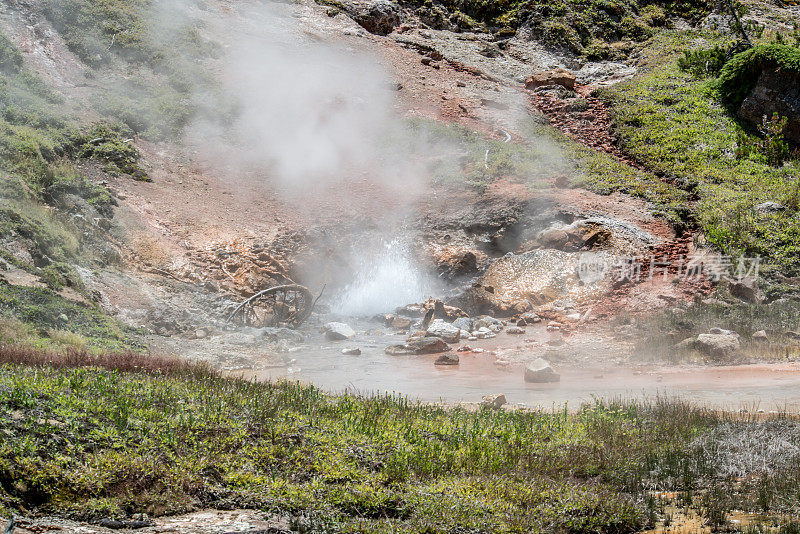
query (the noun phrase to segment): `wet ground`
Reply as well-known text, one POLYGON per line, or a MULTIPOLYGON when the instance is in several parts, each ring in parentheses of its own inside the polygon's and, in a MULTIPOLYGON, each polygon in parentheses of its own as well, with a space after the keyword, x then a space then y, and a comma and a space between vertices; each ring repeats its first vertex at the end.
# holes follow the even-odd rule
POLYGON ((547 341, 553 337, 542 328, 529 328, 523 336, 501 333, 498 338, 453 344, 454 348, 466 345, 486 352, 459 352, 460 362, 455 366, 434 366, 437 355, 394 356, 385 354, 384 347, 404 342, 405 334, 362 332, 352 341, 327 341, 321 334, 311 337, 310 342, 280 356, 278 362, 273 357, 259 368, 238 370, 232 374, 267 380, 300 380, 331 392, 392 393, 427 402, 466 403, 479 402, 485 394, 504 393, 511 405, 545 408, 562 407, 575 408, 596 398, 630 398, 679 397, 718 409, 738 411, 786 411, 796 414, 800 408, 800 363, 761 364, 726 366, 667 366, 609 359, 606 354, 587 361, 593 349, 593 344, 570 339, 557 348, 549 347, 547 341), (540 356, 548 357, 562 380, 554 384, 531 384, 524 381, 524 362, 540 356), (359 347, 363 353, 357 356, 341 354, 343 348, 359 347))

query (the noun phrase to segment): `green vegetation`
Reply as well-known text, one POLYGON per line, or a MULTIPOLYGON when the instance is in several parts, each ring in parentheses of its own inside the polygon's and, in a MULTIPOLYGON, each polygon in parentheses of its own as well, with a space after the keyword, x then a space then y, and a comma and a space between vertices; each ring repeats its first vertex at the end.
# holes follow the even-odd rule
MULTIPOLYGON (((800 185, 800 169, 795 161, 778 167, 760 150, 737 153, 737 146, 762 142, 756 134, 744 129, 719 102, 710 82, 680 70, 677 59, 691 37, 668 33, 661 36, 649 47, 650 71, 645 74, 604 91, 601 95, 612 103, 615 129, 624 150, 659 175, 700 197, 692 209, 708 241, 724 253, 733 256, 761 256, 767 265, 777 267, 789 273, 800 273, 800 221, 796 209, 800 185), (785 203, 790 209, 776 212, 760 211, 755 207, 767 200, 785 203)), ((721 71, 724 77, 728 65, 721 71)))
POLYGON ((727 51, 720 46, 716 46, 710 49, 690 50, 684 51, 684 56, 678 59, 678 66, 682 71, 690 73, 696 77, 711 76, 717 76, 727 61, 727 51))
POLYGON ((732 109, 736 109, 753 88, 761 72, 765 69, 780 69, 784 71, 800 74, 800 48, 781 44, 769 44, 756 46, 734 56, 722 69, 715 87, 723 101, 732 109))
POLYGON ((408 120, 400 137, 387 141, 396 146, 413 140, 434 156, 428 159, 426 172, 433 177, 434 183, 465 183, 481 190, 494 181, 503 179, 525 183, 535 188, 544 185, 547 180, 567 171, 566 162, 560 157, 554 143, 549 147, 542 139, 535 145, 488 138, 463 126, 422 119, 408 120))
POLYGON ((553 46, 560 47, 598 59, 613 58, 615 50, 610 44, 641 42, 652 36, 655 28, 664 27, 668 22, 668 17, 680 17, 696 20, 709 12, 711 4, 703 0, 659 0, 653 1, 621 0, 549 0, 543 1, 521 0, 406 0, 424 20, 429 21, 437 19, 433 14, 442 10, 451 14, 450 21, 463 14, 499 34, 509 33, 523 25, 529 26, 535 38, 553 46))
POLYGON ((0 286, 0 317, 20 321, 19 339, 36 346, 120 349, 132 346, 130 335, 92 306, 66 300, 55 293, 68 287, 82 294, 86 292, 73 266, 79 263, 107 262, 104 228, 109 228, 115 202, 106 187, 87 179, 77 166, 83 161, 97 160, 106 172, 127 173, 136 179, 148 178, 138 164, 139 152, 126 140, 134 134, 124 127, 101 124, 83 128, 73 127, 73 121, 59 110, 62 100, 47 89, 43 82, 24 68, 21 55, 6 38, 0 35, 0 238, 3 244, 2 265, 16 268, 37 276, 47 287, 38 289, 9 285, 3 282, 0 286))
POLYGON ((43 288, 16 286, 0 280, 0 316, 3 328, 0 328, 0 342, 11 342, 44 348, 61 348, 65 347, 116 351, 141 348, 139 344, 133 340, 134 331, 121 325, 101 312, 96 305, 75 302, 61 297, 49 288, 43 288))
MULTIPOLYGON (((652 489, 675 489, 688 504, 714 487, 728 495, 717 504, 722 518, 729 507, 777 513, 790 511, 798 487, 796 456, 771 454, 765 464, 764 451, 737 449, 755 466, 760 483, 729 475, 723 439, 716 454, 709 454, 705 438, 727 430, 724 417, 675 402, 656 401, 645 404, 595 403, 574 413, 469 411, 416 404, 395 396, 329 396, 316 389, 292 383, 266 384, 220 378, 203 369, 177 368, 136 373, 97 368, 70 369, 68 362, 55 358, 60 369, 4 365, 0 375, 0 514, 14 511, 68 514, 81 518, 120 517, 140 512, 158 515, 208 507, 245 507, 304 517, 319 531, 354 532, 520 532, 633 533, 659 519, 663 507, 648 492, 652 489)), ((6 347, 0 350, 0 361, 18 361, 27 355, 6 347)), ((97 364, 112 368, 114 358, 104 356, 97 364)), ((758 424, 743 425, 739 433, 759 430, 758 424)), ((145 357, 124 365, 147 365, 145 357)), ((776 419, 774 424, 793 425, 790 421, 776 419)))
POLYGON ((215 85, 207 70, 195 59, 213 57, 219 53, 219 47, 202 36, 199 31, 200 23, 191 19, 178 3, 173 6, 148 0, 108 0, 101 2, 86 0, 47 0, 44 13, 64 38, 69 48, 86 64, 96 69, 123 62, 132 75, 116 78, 95 95, 94 105, 101 114, 121 122, 137 134, 152 140, 174 139, 180 136, 195 112, 202 112, 217 117, 231 110, 219 110, 220 106, 201 108, 193 100, 196 91, 215 92, 215 85))

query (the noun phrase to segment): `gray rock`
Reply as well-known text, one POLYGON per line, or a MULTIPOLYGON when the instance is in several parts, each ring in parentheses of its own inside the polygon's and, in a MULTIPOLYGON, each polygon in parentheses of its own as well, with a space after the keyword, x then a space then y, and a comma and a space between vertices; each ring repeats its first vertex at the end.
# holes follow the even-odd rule
POLYGON ((768 337, 765 330, 760 330, 752 334, 752 341, 758 343, 768 343, 769 341, 768 337))
POLYGON ((525 329, 517 326, 507 327, 506 331, 508 334, 519 335, 520 335, 525 333, 525 329))
POLYGON ((331 322, 324 325, 325 336, 330 340, 342 340, 353 339, 356 335, 354 330, 348 324, 337 322, 331 322))
POLYGON ((392 345, 384 349, 384 352, 389 355, 408 355, 417 354, 414 348, 408 345, 392 345))
POLYGON ((404 318, 405 317, 394 316, 388 326, 398 329, 402 330, 406 330, 410 328, 412 323, 410 319, 404 318))
POLYGON ((470 332, 473 330, 473 321, 471 318, 461 317, 453 321, 453 326, 460 329, 460 330, 464 330, 470 332))
POLYGON ((508 402, 504 394, 493 394, 482 397, 482 405, 492 409, 499 409, 508 402))
POLYGON ((560 381, 560 375, 554 372, 549 362, 541 358, 539 358, 526 366, 524 376, 525 382, 540 383, 551 383, 560 381))
POLYGON ((440 319, 435 319, 429 326, 426 332, 426 336, 440 338, 446 342, 450 343, 454 343, 458 341, 460 337, 461 331, 460 329, 452 324, 440 319))
POLYGON ((348 348, 342 349, 341 353, 345 355, 361 355, 362 353, 361 349, 357 347, 353 347, 355 348, 348 348))
POLYGON ((502 322, 499 320, 490 316, 483 316, 478 319, 474 321, 473 330, 479 330, 484 328, 489 329, 494 326, 500 329, 502 328, 502 322))
POLYGON ((738 338, 739 336, 740 335, 736 332, 729 330, 724 329, 717 327, 715 327, 710 329, 708 333, 710 334, 721 335, 729 335, 734 336, 738 338))
POLYGON ((383 35, 387 35, 393 31, 395 27, 400 24, 400 8, 396 3, 388 0, 343 0, 341 4, 347 14, 356 22, 369 32, 374 34, 383 35))
POLYGON ((743 101, 738 111, 739 116, 754 125, 761 125, 764 117, 772 117, 775 112, 781 117, 786 117, 788 121, 783 132, 787 139, 796 143, 800 142, 800 74, 789 69, 783 69, 777 68, 773 65, 766 64, 763 67, 753 88, 743 101))
POLYGON ((731 281, 729 285, 729 290, 732 295, 742 300, 750 303, 759 304, 764 301, 764 294, 759 290, 757 279, 754 277, 743 277, 743 279, 731 281))
POLYGON ((720 359, 726 358, 735 354, 740 348, 740 343, 738 334, 713 334, 700 334, 695 341, 695 348, 701 352, 713 358, 720 359))
POLYGON ((521 319, 525 321, 528 325, 541 322, 542 320, 536 313, 532 312, 527 312, 523 314, 522 313, 521 319))
POLYGON ((779 203, 772 201, 768 201, 757 205, 756 208, 757 211, 765 213, 772 213, 786 211, 787 207, 779 203))
POLYGON ((434 364, 440 366, 444 366, 459 365, 459 356, 454 353, 446 353, 438 357, 434 364))
POLYGON ((695 346, 696 339, 692 337, 693 338, 688 338, 683 340, 675 345, 674 348, 679 351, 687 351, 692 350, 695 346))
POLYGON ((386 348, 385 353, 392 355, 423 354, 430 354, 447 352, 451 350, 451 347, 441 339, 437 337, 425 337, 421 338, 412 338, 402 345, 394 345, 386 348))
POLYGON ((286 340, 297 343, 301 343, 305 341, 305 337, 301 332, 285 327, 266 327, 259 330, 261 336, 271 341, 275 342, 281 340, 286 340))

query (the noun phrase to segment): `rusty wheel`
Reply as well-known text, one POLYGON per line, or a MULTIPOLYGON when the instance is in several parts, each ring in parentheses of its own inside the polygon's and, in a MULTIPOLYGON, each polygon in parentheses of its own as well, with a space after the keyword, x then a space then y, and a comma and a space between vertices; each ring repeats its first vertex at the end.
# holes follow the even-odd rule
POLYGON ((254 295, 239 305, 229 317, 228 322, 233 322, 242 326, 263 327, 283 325, 295 328, 301 324, 310 316, 313 305, 313 298, 310 292, 306 287, 296 284, 290 284, 274 287, 264 290, 254 295))

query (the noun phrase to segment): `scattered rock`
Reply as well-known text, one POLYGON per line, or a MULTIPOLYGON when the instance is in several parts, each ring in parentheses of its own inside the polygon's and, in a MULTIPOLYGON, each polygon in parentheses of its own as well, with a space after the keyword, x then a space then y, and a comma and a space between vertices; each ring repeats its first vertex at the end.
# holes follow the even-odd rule
POLYGON ((508 402, 504 394, 490 394, 482 397, 482 404, 487 407, 493 409, 499 409, 508 402))
POLYGON ((484 328, 488 329, 492 331, 499 331, 503 326, 502 321, 493 317, 485 315, 481 317, 474 321, 474 329, 479 330, 484 328))
POLYGON ((576 77, 573 73, 562 68, 553 69, 536 73, 528 77, 525 85, 526 89, 535 89, 539 87, 556 85, 570 89, 574 89, 576 77))
POLYGON ((357 347, 353 347, 355 348, 348 348, 342 349, 341 353, 345 355, 361 355, 362 353, 361 349, 357 347))
POLYGON ((736 353, 740 348, 740 343, 738 334, 710 334, 700 334, 695 341, 695 348, 701 352, 715 358, 719 359, 726 358, 736 353))
POLYGON ((202 339, 206 338, 208 334, 206 330, 201 328, 196 330, 195 329, 194 336, 195 334, 195 339, 202 339))
POLYGON ((519 335, 520 335, 525 333, 525 329, 517 326, 507 327, 506 331, 508 334, 519 335))
POLYGON ((473 336, 477 339, 487 339, 496 337, 496 334, 486 327, 482 327, 475 331, 473 336))
POLYGON ((756 210, 763 213, 772 213, 786 211, 787 207, 779 203, 772 201, 768 201, 757 205, 756 210))
POLYGON ((485 57, 490 58, 496 58, 502 56, 503 54, 502 50, 497 46, 493 44, 488 44, 482 48, 479 53, 485 57))
POLYGON ((459 328, 452 324, 440 319, 435 319, 429 326, 426 332, 426 336, 437 337, 449 343, 454 343, 458 341, 462 332, 459 328))
POLYGON ((554 372, 549 362, 541 358, 539 358, 526 366, 524 376, 525 382, 540 383, 551 383, 560 381, 560 375, 554 372))
POLYGON ((441 339, 437 337, 424 337, 420 338, 410 338, 405 345, 394 345, 386 348, 385 353, 392 355, 417 354, 431 354, 451 351, 451 347, 441 339))
POLYGON ((436 361, 435 360, 435 365, 443 366, 458 365, 459 363, 459 356, 454 353, 447 353, 438 357, 436 361))
POLYGON ((411 328, 411 320, 403 317, 394 316, 389 326, 396 329, 405 330, 411 328))
POLYGON ((473 329, 473 319, 465 317, 462 317, 457 319, 451 324, 455 327, 465 331, 471 332, 473 329))
POLYGON ((337 322, 331 322, 324 325, 325 336, 330 340, 342 340, 353 339, 356 335, 354 330, 348 324, 337 322))
POLYGON ((744 301, 756 304, 762 303, 764 299, 764 294, 759 290, 757 278, 748 276, 738 280, 731 281, 729 285, 729 290, 732 295, 744 301))
POLYGON ((753 342, 760 343, 767 343, 769 342, 768 337, 765 331, 766 330, 759 330, 752 335, 752 338, 753 342))
POLYGON ((525 321, 528 325, 538 323, 542 321, 542 319, 535 313, 531 312, 527 312, 527 313, 522 314, 521 319, 525 321))
POLYGON ((683 340, 675 345, 674 348, 679 351, 687 351, 692 350, 695 346, 696 339, 692 337, 693 338, 688 338, 683 340))

